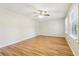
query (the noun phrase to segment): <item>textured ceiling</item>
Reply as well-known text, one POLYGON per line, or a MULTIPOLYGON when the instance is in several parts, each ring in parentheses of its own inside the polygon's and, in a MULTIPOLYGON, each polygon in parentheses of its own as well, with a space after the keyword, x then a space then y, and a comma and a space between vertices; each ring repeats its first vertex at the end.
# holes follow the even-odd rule
POLYGON ((71 4, 65 3, 5 3, 7 4, 3 3, 5 4, 0 4, 0 8, 4 8, 10 10, 10 11, 18 13, 27 17, 27 16, 35 19, 39 19, 39 18, 35 16, 37 15, 33 13, 36 12, 38 10, 44 10, 49 11, 47 12, 51 15, 47 17, 44 17, 44 19, 61 19, 65 17, 69 8, 71 4))

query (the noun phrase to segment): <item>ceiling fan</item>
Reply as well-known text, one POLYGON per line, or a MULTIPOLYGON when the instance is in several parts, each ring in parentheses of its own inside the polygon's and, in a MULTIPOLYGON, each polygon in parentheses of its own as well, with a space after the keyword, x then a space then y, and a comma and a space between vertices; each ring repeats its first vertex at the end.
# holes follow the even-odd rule
POLYGON ((50 16, 47 11, 43 10, 37 10, 37 12, 34 12, 35 14, 39 16, 39 15, 42 16, 50 16))

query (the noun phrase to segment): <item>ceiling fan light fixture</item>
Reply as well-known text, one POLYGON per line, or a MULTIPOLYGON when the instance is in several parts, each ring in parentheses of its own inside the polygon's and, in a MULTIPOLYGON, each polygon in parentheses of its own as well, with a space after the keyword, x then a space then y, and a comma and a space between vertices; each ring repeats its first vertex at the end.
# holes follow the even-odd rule
POLYGON ((45 16, 41 15, 38 15, 39 18, 43 18, 45 16))

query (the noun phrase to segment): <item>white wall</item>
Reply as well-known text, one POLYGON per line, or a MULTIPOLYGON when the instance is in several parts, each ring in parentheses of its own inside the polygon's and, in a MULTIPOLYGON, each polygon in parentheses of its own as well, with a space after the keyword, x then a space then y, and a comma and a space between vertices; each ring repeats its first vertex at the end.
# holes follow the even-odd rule
POLYGON ((64 37, 65 31, 65 20, 63 19, 51 19, 41 22, 40 23, 40 35, 53 36, 64 37))
POLYGON ((14 12, 12 12, 8 10, 0 8, 0 47, 2 47, 16 42, 29 38, 35 36, 37 34, 36 31, 36 25, 35 27, 36 24, 34 23, 37 23, 26 16, 23 16, 14 12))

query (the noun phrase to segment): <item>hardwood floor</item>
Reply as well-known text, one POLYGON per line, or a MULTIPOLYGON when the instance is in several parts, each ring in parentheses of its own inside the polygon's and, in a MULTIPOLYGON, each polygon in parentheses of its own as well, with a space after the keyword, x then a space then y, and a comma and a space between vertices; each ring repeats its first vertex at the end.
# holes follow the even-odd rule
POLYGON ((68 45, 65 39, 63 38, 57 37, 43 36, 39 36, 35 37, 31 39, 20 42, 6 47, 2 48, 0 48, 0 55, 3 56, 73 56, 73 54, 68 45))

